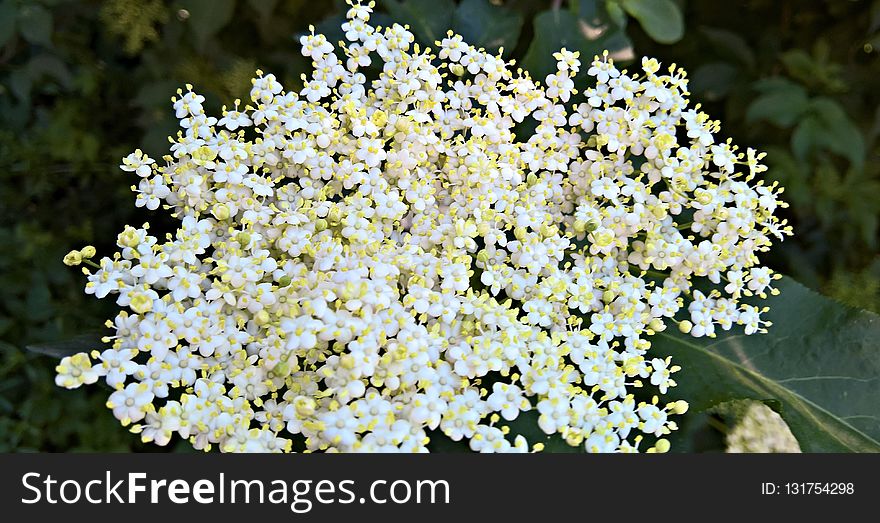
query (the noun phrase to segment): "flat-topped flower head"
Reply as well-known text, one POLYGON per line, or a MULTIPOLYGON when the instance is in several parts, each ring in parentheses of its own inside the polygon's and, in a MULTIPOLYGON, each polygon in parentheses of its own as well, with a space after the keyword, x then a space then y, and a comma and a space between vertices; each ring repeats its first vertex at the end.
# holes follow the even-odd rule
POLYGON ((106 403, 118 419, 147 441, 163 446, 180 436, 198 449, 230 451, 426 451, 438 433, 480 452, 538 452, 545 444, 523 438, 524 417, 535 416, 538 429, 590 452, 663 452, 687 403, 659 397, 674 395, 678 365, 651 352, 651 336, 671 325, 698 337, 740 327, 748 335, 768 328, 753 300, 775 293, 776 274, 759 264, 758 255, 791 230, 775 216, 781 188, 760 182, 762 155, 716 137, 720 125, 689 103, 685 72, 646 58, 638 71, 621 70, 606 54, 586 64, 587 82, 576 78, 585 56, 563 49, 553 55, 558 65, 547 78, 535 79, 498 55, 478 49, 451 32, 432 48, 422 48, 404 25, 371 26, 372 4, 351 0, 339 47, 313 29, 298 42, 315 69, 296 90, 258 70, 247 102, 238 101, 215 117, 206 113, 205 98, 186 86, 172 101, 182 129, 160 162, 136 150, 120 166, 137 177, 135 204, 176 218, 179 228, 165 238, 150 234, 149 226, 125 228, 117 237, 118 253, 92 262, 94 247, 69 253, 64 263, 88 265, 86 291, 102 298, 113 295, 121 312, 110 321, 106 348, 65 358, 58 366, 57 384, 70 388, 104 379, 115 390, 106 403))

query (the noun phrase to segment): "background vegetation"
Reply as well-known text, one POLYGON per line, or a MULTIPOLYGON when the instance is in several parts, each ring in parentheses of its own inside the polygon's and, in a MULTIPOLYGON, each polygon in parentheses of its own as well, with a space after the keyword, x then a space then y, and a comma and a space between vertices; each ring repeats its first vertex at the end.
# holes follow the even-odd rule
MULTIPOLYGON (((117 169, 120 158, 138 146, 157 158, 167 149, 166 136, 177 131, 169 100, 179 86, 191 82, 214 109, 246 94, 255 68, 272 72, 294 87, 307 66, 295 40, 312 23, 334 41, 341 39, 342 2, 305 0, 0 0, 0 413, 0 451, 141 449, 139 443, 102 409, 107 394, 98 388, 63 391, 53 385, 54 360, 24 350, 29 344, 68 338, 97 327, 112 314, 111 305, 83 295, 83 276, 59 262, 65 251, 89 243, 108 253, 122 225, 156 219, 133 209, 129 178, 117 169)), ((880 164, 877 160, 880 109, 880 0, 688 0, 383 0, 378 5, 377 23, 406 22, 428 44, 451 28, 486 48, 499 47, 538 76, 552 68, 551 53, 562 46, 582 50, 582 60, 607 49, 623 63, 647 54, 683 66, 691 73, 693 98, 723 124, 722 132, 739 144, 768 151, 769 177, 784 184, 796 235, 771 252, 770 266, 823 293, 858 307, 880 311, 880 257, 878 253, 878 213, 880 209, 880 164)), ((691 427, 699 451, 724 448, 717 435, 744 409, 728 409, 708 420, 715 431, 691 427)))

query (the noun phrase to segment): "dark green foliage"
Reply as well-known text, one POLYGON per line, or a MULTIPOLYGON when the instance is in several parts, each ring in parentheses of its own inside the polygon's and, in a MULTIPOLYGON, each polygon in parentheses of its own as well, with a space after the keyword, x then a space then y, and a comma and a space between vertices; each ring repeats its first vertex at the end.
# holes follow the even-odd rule
POLYGON ((766 303, 770 308, 765 318, 773 322, 768 334, 747 336, 738 330, 719 332, 717 338, 695 338, 670 329, 658 335, 653 342, 653 350, 661 357, 669 355, 685 370, 675 376, 678 383, 672 394, 689 399, 692 410, 703 411, 732 400, 750 399, 762 401, 781 414, 805 452, 880 452, 880 418, 876 415, 880 402, 880 353, 877 349, 880 319, 876 314, 847 307, 821 296, 786 277, 778 285, 780 296, 769 298, 766 303))
MULTIPOLYGON (((177 131, 169 98, 187 82, 207 97, 210 111, 247 95, 255 68, 276 74, 287 86, 296 87, 307 67, 296 40, 313 24, 334 43, 343 37, 338 27, 345 8, 343 1, 278 0, 0 0, 0 329, 0 450, 125 450, 142 446, 102 410, 106 392, 97 387, 66 392, 53 385, 54 359, 23 351, 26 345, 69 338, 99 328, 114 307, 82 294, 83 276, 59 262, 66 251, 93 243, 101 253, 111 252, 114 236, 126 223, 157 222, 159 216, 133 209, 129 178, 117 169, 120 158, 138 146, 157 159, 168 150, 166 136, 177 131)), ((743 0, 720 2, 669 0, 384 0, 378 2, 377 24, 409 23, 422 44, 431 46, 451 28, 486 49, 504 48, 504 57, 516 58, 539 79, 553 69, 552 54, 563 45, 579 50, 585 65, 605 49, 624 64, 645 54, 679 64, 691 72, 693 98, 724 125, 722 132, 741 145, 768 151, 769 177, 784 184, 796 235, 770 252, 772 267, 848 303, 877 310, 880 294, 877 248, 880 201, 880 164, 877 160, 877 138, 880 133, 880 0, 847 1, 743 0)), ((832 345, 826 351, 846 350, 832 345)))

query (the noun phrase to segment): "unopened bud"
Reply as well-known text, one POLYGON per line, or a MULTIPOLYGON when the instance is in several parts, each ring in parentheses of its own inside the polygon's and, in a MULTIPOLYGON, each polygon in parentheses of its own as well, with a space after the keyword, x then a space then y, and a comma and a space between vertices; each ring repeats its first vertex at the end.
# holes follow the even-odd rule
POLYGON ((693 325, 689 320, 684 320, 679 323, 679 329, 681 332, 686 334, 691 332, 693 325))
POLYGON ((74 266, 79 265, 82 261, 83 257, 80 251, 77 250, 73 250, 63 257, 63 263, 69 266, 74 266))

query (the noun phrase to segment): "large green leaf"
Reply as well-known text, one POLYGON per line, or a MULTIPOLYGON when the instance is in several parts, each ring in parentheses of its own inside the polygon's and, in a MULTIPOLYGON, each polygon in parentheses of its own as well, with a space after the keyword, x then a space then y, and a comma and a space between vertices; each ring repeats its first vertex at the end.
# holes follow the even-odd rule
POLYGON ((681 39, 684 34, 684 23, 683 16, 678 6, 671 0, 621 0, 621 5, 625 11, 638 20, 645 32, 654 40, 660 43, 667 44, 674 43, 681 39))
POLYGON ((880 452, 880 317, 872 313, 848 307, 821 296, 789 278, 783 278, 778 284, 781 294, 766 301, 771 310, 764 316, 773 322, 767 334, 746 336, 735 329, 716 338, 696 338, 669 330, 656 336, 652 342, 654 355, 672 357, 683 369, 675 376, 679 386, 673 389, 675 396, 686 399, 695 413, 734 399, 751 399, 763 401, 782 415, 805 452, 880 452))
POLYGON ((807 115, 801 121, 795 129, 791 138, 791 147, 796 157, 801 160, 806 160, 810 152, 822 148, 832 151, 848 159, 858 170, 863 166, 865 154, 865 146, 861 132, 839 104, 830 98, 818 97, 810 101, 807 115))
POLYGON ((860 130, 844 110, 840 104, 832 99, 824 97, 816 97, 811 102, 811 111, 816 114, 825 131, 823 135, 825 145, 831 150, 849 159, 856 168, 861 168, 864 161, 865 149, 864 141, 860 130))
MULTIPOLYGON (((594 6, 594 0, 571 4, 579 10, 550 9, 542 12, 534 17, 534 36, 521 64, 536 78, 542 80, 546 75, 555 71, 555 62, 551 55, 563 48, 571 51, 579 51, 581 63, 589 64, 595 55, 600 55, 605 50, 624 58, 632 58, 631 43, 623 31, 611 20, 610 15, 594 6)), ((588 68, 583 67, 581 75, 588 68)))
POLYGON ((106 334, 99 331, 94 331, 81 334, 69 339, 58 341, 31 344, 26 346, 26 349, 31 352, 48 356, 55 359, 59 359, 82 352, 89 352, 93 350, 101 350, 105 347, 101 340, 102 336, 106 334))
POLYGON ((807 116, 798 124, 791 136, 791 149, 797 159, 805 161, 809 153, 815 146, 821 144, 824 140, 824 128, 821 122, 815 116, 807 116))
POLYGON ((433 46, 435 41, 442 40, 447 31, 452 28, 455 6, 452 0, 384 0, 383 4, 391 15, 395 22, 403 24, 409 24, 411 29, 418 39, 424 43, 433 46))
POLYGON ((802 86, 782 77, 772 77, 760 81, 755 84, 755 88, 762 94, 750 104, 746 113, 746 122, 765 120, 773 123, 781 127, 791 127, 809 107, 809 101, 806 90, 802 86))
POLYGON ((756 64, 756 58, 754 52, 744 37, 734 32, 722 29, 707 27, 701 27, 700 31, 712 47, 723 57, 740 63, 750 69, 754 68, 756 64))
POLYGON ((188 22, 192 29, 197 45, 200 49, 205 47, 209 39, 219 31, 231 21, 235 8, 235 0, 185 0, 180 3, 189 13, 188 22))
POLYGON ((51 46, 51 40, 53 24, 52 15, 49 10, 42 6, 37 4, 22 6, 19 11, 17 25, 22 36, 30 43, 51 46))
POLYGON ((737 78, 741 73, 739 68, 727 62, 709 62, 697 68, 692 76, 689 84, 691 91, 698 94, 702 98, 709 101, 716 101, 725 97, 736 84, 737 78))
POLYGON ((500 46, 505 48, 505 54, 509 54, 516 45, 523 21, 522 15, 518 12, 504 7, 492 5, 488 0, 463 0, 455 11, 453 18, 453 29, 456 33, 461 34, 465 41, 477 47, 482 47, 495 52, 500 46))

